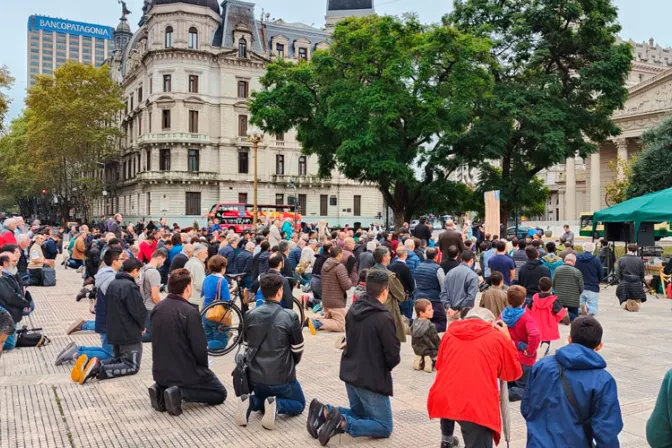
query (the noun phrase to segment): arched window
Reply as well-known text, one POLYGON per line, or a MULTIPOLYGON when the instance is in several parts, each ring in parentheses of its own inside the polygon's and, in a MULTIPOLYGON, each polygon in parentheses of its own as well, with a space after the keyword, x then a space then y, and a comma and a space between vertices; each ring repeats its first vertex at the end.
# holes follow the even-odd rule
POLYGON ((165 31, 165 48, 172 48, 173 44, 173 28, 170 26, 168 26, 165 31))
POLYGON ((247 58, 247 44, 246 39, 242 38, 239 41, 239 57, 242 58, 247 58))
POLYGON ((198 31, 195 27, 191 27, 189 30, 188 43, 188 47, 191 49, 198 49, 198 31))

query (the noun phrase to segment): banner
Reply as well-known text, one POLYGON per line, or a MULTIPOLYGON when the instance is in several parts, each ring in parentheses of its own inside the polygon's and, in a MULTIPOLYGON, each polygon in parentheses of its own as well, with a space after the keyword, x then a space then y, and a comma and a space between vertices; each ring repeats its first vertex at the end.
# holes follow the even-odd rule
POLYGON ((485 217, 484 228, 485 232, 494 235, 499 235, 500 231, 500 190, 486 192, 484 196, 485 208, 485 217))

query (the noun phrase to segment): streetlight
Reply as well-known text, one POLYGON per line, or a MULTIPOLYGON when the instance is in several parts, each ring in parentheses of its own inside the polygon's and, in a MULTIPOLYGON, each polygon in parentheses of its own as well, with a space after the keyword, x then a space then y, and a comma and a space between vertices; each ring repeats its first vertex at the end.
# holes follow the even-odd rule
POLYGON ((249 140, 253 144, 254 160, 254 175, 253 198, 253 228, 256 232, 256 228, 258 219, 258 144, 262 141, 263 133, 259 127, 253 125, 248 128, 247 135, 249 140))

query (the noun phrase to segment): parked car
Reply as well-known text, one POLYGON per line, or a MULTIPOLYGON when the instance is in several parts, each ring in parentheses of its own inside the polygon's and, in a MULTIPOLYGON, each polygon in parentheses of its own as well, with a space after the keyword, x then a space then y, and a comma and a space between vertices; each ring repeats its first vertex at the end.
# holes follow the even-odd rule
POLYGON ((419 220, 412 220, 410 224, 410 232, 414 234, 415 229, 418 224, 419 224, 419 220))
MULTIPOLYGON (((514 236, 519 239, 523 239, 529 235, 530 226, 520 225, 519 224, 517 234, 516 231, 516 227, 514 226, 508 227, 507 232, 507 239, 511 240, 514 236)), ((535 227, 534 228, 540 236, 544 234, 544 229, 539 227, 535 227)))

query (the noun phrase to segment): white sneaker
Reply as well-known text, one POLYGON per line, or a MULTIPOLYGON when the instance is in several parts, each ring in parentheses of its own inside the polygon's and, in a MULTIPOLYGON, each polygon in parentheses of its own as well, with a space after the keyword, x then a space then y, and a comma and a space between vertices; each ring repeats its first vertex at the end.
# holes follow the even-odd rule
POLYGON ((247 394, 243 394, 240 398, 240 401, 237 406, 235 416, 235 422, 240 426, 247 426, 250 412, 250 407, 251 403, 247 394))
POLYGON ((264 407, 264 414, 261 423, 262 427, 268 430, 274 430, 277 411, 277 402, 275 397, 269 397, 265 400, 264 407))

